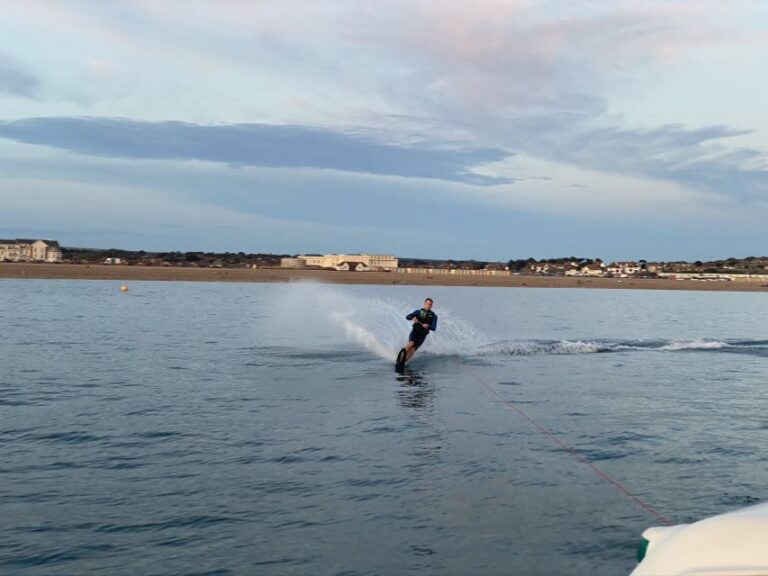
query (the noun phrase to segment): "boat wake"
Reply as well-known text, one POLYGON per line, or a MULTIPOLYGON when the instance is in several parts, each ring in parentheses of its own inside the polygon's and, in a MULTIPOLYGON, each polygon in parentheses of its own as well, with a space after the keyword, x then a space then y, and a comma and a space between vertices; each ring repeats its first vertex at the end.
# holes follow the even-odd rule
MULTIPOLYGON (((438 331, 428 339, 420 354, 435 356, 492 357, 650 352, 663 353, 718 352, 768 356, 768 340, 724 340, 720 339, 666 340, 633 340, 569 339, 557 340, 523 339, 495 340, 454 314, 446 306, 440 306, 438 331)), ((283 296, 292 300, 303 302, 308 311, 304 315, 305 324, 313 317, 317 322, 330 328, 330 332, 341 333, 346 341, 361 347, 379 357, 392 360, 403 345, 408 327, 403 315, 413 304, 401 300, 359 296, 327 285, 308 283, 294 286, 283 296)))
MULTIPOLYGON (((523 340, 519 341, 505 341, 491 344, 478 349, 479 355, 498 356, 522 356, 548 354, 585 354, 638 351, 686 351, 719 350, 727 348, 746 348, 743 342, 729 342, 717 340, 644 340, 624 341, 602 340, 523 340)), ((768 353, 768 341, 761 347, 768 353)))

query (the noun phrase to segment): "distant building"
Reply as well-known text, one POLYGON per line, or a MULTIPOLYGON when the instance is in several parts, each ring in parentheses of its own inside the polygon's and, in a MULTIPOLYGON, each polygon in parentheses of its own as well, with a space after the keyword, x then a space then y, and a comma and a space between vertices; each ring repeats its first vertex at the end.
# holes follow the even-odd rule
POLYGON ((578 264, 573 262, 569 262, 566 267, 564 274, 566 276, 581 276, 581 269, 578 264))
POLYGON ((581 275, 581 270, 579 264, 572 262, 532 262, 524 270, 525 274, 552 276, 574 276, 581 275))
POLYGON ((427 274, 429 278, 432 275, 478 276, 508 276, 513 273, 508 270, 480 269, 460 268, 451 268, 437 267, 433 268, 421 267, 402 267, 397 269, 397 272, 409 274, 427 274))
POLYGON ((296 258, 282 258, 280 267, 289 268, 299 268, 310 267, 341 270, 372 271, 396 271, 398 267, 398 259, 392 255, 369 254, 332 254, 328 255, 303 255, 296 258))
POLYGON ((364 262, 358 261, 345 261, 336 265, 334 269, 341 271, 355 271, 360 272, 369 270, 368 266, 364 262))
POLYGON ((610 275, 618 277, 626 277, 638 274, 641 270, 640 264, 636 262, 614 262, 607 266, 605 270, 610 275))
POLYGON ((586 265, 581 268, 581 276, 598 277, 605 275, 605 265, 601 262, 594 262, 586 265))
POLYGON ((660 271, 669 272, 693 272, 694 265, 690 263, 682 261, 677 262, 668 262, 662 263, 660 271))
POLYGON ((121 258, 117 257, 109 257, 104 260, 104 264, 107 265, 121 265, 126 264, 126 261, 121 258))
POLYGON ((509 266, 503 263, 499 262, 493 262, 486 265, 485 270, 494 271, 509 271, 509 266))
POLYGON ((550 263, 542 263, 536 262, 529 265, 530 273, 538 275, 544 275, 548 274, 550 269, 551 265, 550 263))
POLYGON ((305 258, 281 258, 281 267, 284 268, 298 269, 302 269, 307 267, 307 263, 305 258))
POLYGON ((0 239, 0 261, 23 262, 60 262, 62 259, 62 251, 57 241, 49 240, 21 239, 0 239))
POLYGON ((646 265, 646 271, 651 274, 655 274, 659 272, 663 271, 663 265, 662 263, 654 262, 648 262, 646 265))

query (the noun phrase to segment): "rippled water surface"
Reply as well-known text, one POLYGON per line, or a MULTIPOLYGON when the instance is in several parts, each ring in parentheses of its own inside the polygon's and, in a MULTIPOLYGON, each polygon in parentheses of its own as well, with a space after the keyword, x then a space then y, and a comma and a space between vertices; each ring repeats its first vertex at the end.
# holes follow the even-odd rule
POLYGON ((341 287, 317 285, 134 283, 124 295, 113 282, 0 280, 0 574, 474 574, 625 574, 632 568, 640 532, 659 521, 573 458, 522 416, 531 418, 672 520, 682 523, 768 498, 768 327, 765 294, 467 288, 341 287), (440 325, 403 375, 393 372, 392 359, 409 331, 404 316, 427 296, 434 297, 440 325))

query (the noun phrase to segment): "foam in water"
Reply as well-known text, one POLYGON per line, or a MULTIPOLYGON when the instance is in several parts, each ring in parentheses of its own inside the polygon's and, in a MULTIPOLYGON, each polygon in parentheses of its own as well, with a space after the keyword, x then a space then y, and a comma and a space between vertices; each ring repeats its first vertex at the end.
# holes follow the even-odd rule
POLYGON ((563 340, 559 341, 511 341, 494 343, 477 349, 477 353, 486 356, 524 356, 542 354, 587 354, 610 351, 610 347, 605 343, 585 341, 572 341, 563 340))
POLYGON ((729 343, 713 340, 671 341, 627 341, 623 342, 607 341, 575 341, 561 340, 559 341, 515 341, 494 343, 478 351, 481 355, 511 355, 564 354, 586 354, 616 352, 643 351, 674 351, 697 350, 714 350, 731 347, 729 343))
POLYGON ((673 351, 684 350, 695 350, 720 349, 729 346, 728 342, 697 340, 695 341, 672 341, 660 348, 663 350, 673 351))

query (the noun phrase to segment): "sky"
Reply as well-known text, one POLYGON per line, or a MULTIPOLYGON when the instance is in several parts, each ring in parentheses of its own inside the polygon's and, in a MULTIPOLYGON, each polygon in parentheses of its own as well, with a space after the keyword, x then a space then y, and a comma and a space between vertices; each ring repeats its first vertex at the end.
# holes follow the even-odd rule
POLYGON ((415 0, 0 0, 0 237, 53 238, 68 246, 157 250, 297 253, 374 252, 410 257, 498 260, 576 256, 608 259, 689 260, 768 255, 768 5, 764 0, 629 1, 415 0))

